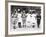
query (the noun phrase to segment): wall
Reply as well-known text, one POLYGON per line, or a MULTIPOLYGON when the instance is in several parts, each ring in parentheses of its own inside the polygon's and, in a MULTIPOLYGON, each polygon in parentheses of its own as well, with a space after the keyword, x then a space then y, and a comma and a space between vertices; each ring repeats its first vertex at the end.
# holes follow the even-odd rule
MULTIPOLYGON (((0 0, 0 37, 5 37, 5 0, 0 0)), ((46 37, 46 29, 45 29, 45 34, 44 35, 30 35, 30 36, 12 36, 12 37, 46 37)), ((46 0, 16 0, 16 1, 28 1, 28 2, 44 2, 45 3, 45 6, 46 6, 46 0)), ((46 20, 46 13, 45 13, 45 20, 46 20)), ((46 7, 45 7, 45 10, 46 10, 46 7)), ((45 25, 45 28, 46 28, 46 25, 45 25)), ((12 1, 12 0, 11 1, 12 1)), ((15 1, 15 0, 14 0, 15 1)), ((46 11, 45 11, 46 12, 46 11)), ((45 23, 46 24, 46 23, 45 23)))

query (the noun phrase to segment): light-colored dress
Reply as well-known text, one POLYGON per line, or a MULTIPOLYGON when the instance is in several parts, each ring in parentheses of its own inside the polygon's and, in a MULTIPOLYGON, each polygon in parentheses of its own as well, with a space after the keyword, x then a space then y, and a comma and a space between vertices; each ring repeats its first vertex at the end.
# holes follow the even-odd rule
POLYGON ((28 26, 32 26, 33 25, 37 26, 37 23, 36 14, 28 14, 26 21, 26 25, 28 26))

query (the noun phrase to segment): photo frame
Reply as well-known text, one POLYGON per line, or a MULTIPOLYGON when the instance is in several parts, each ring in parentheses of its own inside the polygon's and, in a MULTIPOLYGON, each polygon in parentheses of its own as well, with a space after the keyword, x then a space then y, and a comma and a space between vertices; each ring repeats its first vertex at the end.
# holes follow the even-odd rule
POLYGON ((21 2, 15 1, 17 2, 12 1, 14 2, 8 2, 8 35, 33 35, 37 34, 35 35, 40 34, 44 34, 45 32, 45 4, 43 3, 30 2, 21 2))

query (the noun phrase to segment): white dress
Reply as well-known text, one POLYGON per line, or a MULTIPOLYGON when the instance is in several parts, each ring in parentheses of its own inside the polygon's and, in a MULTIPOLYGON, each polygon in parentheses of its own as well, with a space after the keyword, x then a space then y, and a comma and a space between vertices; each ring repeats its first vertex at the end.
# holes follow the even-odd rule
POLYGON ((35 18, 36 16, 36 14, 28 14, 26 21, 26 25, 28 26, 35 25, 37 26, 37 19, 35 18), (33 24, 34 23, 36 24, 33 24))
POLYGON ((26 26, 30 26, 31 24, 30 25, 31 21, 30 23, 31 18, 30 20, 30 15, 29 13, 26 19, 26 26))
POLYGON ((31 20, 31 25, 35 25, 35 27, 37 27, 37 23, 36 14, 32 14, 31 17, 32 15, 31 20))
POLYGON ((21 14, 18 14, 18 22, 21 22, 21 27, 23 25, 22 22, 21 14))

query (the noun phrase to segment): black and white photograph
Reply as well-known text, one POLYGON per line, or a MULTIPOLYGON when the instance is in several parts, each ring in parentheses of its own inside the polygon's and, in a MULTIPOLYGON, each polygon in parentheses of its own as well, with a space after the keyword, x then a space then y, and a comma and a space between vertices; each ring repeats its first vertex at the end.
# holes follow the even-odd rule
POLYGON ((8 34, 10 35, 23 34, 30 34, 39 33, 43 33, 43 28, 44 22, 43 17, 44 19, 43 15, 44 17, 43 13, 44 15, 43 9, 43 7, 44 9, 43 4, 38 4, 26 3, 17 3, 9 2, 8 5, 8 34))

